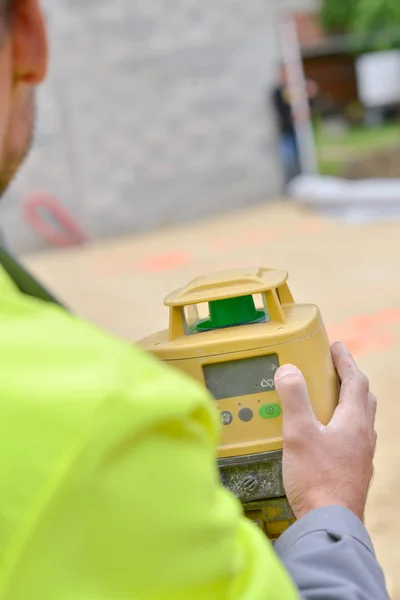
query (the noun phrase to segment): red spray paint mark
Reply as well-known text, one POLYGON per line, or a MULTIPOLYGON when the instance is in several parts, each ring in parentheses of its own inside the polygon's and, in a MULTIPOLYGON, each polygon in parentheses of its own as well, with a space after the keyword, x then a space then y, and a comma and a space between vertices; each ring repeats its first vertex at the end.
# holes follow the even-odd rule
POLYGON ((396 345, 397 339, 396 335, 387 328, 392 325, 400 322, 400 309, 384 309, 377 312, 364 315, 357 315, 340 324, 327 325, 328 335, 332 341, 340 340, 344 342, 352 353, 359 356, 370 352, 373 353, 386 351, 396 345))
POLYGON ((100 277, 104 278, 129 277, 139 272, 145 273, 171 271, 187 265, 194 260, 190 253, 183 251, 176 252, 168 253, 146 257, 138 261, 132 257, 126 256, 105 257, 101 261, 97 259, 94 267, 100 277))
POLYGON ((306 235, 319 233, 324 227, 324 223, 316 219, 307 219, 307 220, 296 225, 296 232, 306 235))
POLYGON ((49 244, 56 247, 65 248, 84 245, 90 241, 89 237, 81 225, 68 211, 66 207, 61 204, 55 196, 46 192, 34 192, 25 199, 22 208, 24 217, 30 228, 49 244))
POLYGON ((138 263, 139 270, 146 272, 154 272, 171 271, 185 266, 193 261, 193 257, 190 253, 183 251, 179 251, 148 257, 138 263))
MULTIPOLYGON (((207 254, 216 255, 228 255, 236 250, 263 247, 269 244, 297 236, 301 237, 307 235, 318 232, 323 227, 323 223, 310 218, 299 225, 295 224, 283 228, 265 228, 237 233, 231 236, 219 237, 207 243, 204 247, 207 254)), ((183 249, 152 256, 148 256, 138 261, 131 257, 114 258, 106 263, 95 265, 96 270, 101 277, 108 278, 130 276, 137 272, 154 273, 176 270, 196 262, 196 258, 201 258, 201 247, 196 256, 187 250, 183 249)), ((237 260, 232 260, 231 269, 240 267, 237 260)))

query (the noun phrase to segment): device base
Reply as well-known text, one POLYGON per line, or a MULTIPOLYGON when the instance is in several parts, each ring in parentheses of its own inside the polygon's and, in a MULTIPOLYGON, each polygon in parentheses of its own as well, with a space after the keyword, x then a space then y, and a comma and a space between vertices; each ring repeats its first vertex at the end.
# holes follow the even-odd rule
POLYGON ((255 523, 266 535, 273 543, 296 521, 295 517, 286 497, 276 499, 269 499, 261 501, 249 503, 243 505, 246 517, 255 523))
POLYGON ((242 503, 246 516, 260 527, 272 542, 276 541, 285 530, 296 520, 285 495, 282 477, 282 450, 277 451, 225 458, 220 458, 218 462, 222 484, 236 496, 242 503))

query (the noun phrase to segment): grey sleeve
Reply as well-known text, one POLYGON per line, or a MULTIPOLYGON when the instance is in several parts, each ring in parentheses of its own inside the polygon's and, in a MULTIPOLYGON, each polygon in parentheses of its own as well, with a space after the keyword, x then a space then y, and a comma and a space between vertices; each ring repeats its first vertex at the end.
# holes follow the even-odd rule
POLYGON ((286 567, 300 592, 302 600, 389 600, 384 575, 375 555, 371 539, 361 521, 347 509, 339 507, 325 507, 312 512, 301 519, 282 535, 275 545, 275 550, 286 567))

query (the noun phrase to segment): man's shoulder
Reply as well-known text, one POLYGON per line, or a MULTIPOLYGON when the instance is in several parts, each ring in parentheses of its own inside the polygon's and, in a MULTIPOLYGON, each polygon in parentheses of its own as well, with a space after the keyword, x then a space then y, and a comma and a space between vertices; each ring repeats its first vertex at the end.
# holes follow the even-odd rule
POLYGON ((61 308, 18 295, 6 295, 0 299, 0 359, 8 374, 0 379, 0 391, 13 397, 20 391, 31 387, 34 379, 36 389, 42 395, 49 395, 54 401, 69 400, 65 397, 68 392, 71 398, 81 398, 87 410, 91 410, 112 398, 116 401, 135 404, 137 410, 150 415, 156 411, 164 414, 169 411, 182 414, 197 405, 209 405, 208 396, 201 386, 176 370, 161 363, 138 347, 127 343, 76 317, 61 308))

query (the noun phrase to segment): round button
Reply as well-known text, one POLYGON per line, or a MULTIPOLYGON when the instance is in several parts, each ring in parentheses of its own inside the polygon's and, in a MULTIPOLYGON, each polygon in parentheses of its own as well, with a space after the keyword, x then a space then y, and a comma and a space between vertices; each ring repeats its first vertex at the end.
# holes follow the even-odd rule
POLYGON ((252 420, 253 416, 253 412, 251 409, 247 408, 244 408, 239 411, 239 416, 240 420, 244 422, 248 422, 252 420))
POLYGON ((260 416, 264 419, 273 419, 278 418, 281 414, 281 409, 280 405, 276 404, 266 404, 262 406, 261 406, 259 410, 259 412, 260 416))
POLYGON ((233 420, 233 415, 231 412, 227 411, 223 411, 220 413, 220 417, 221 423, 225 426, 227 426, 231 424, 233 420))

